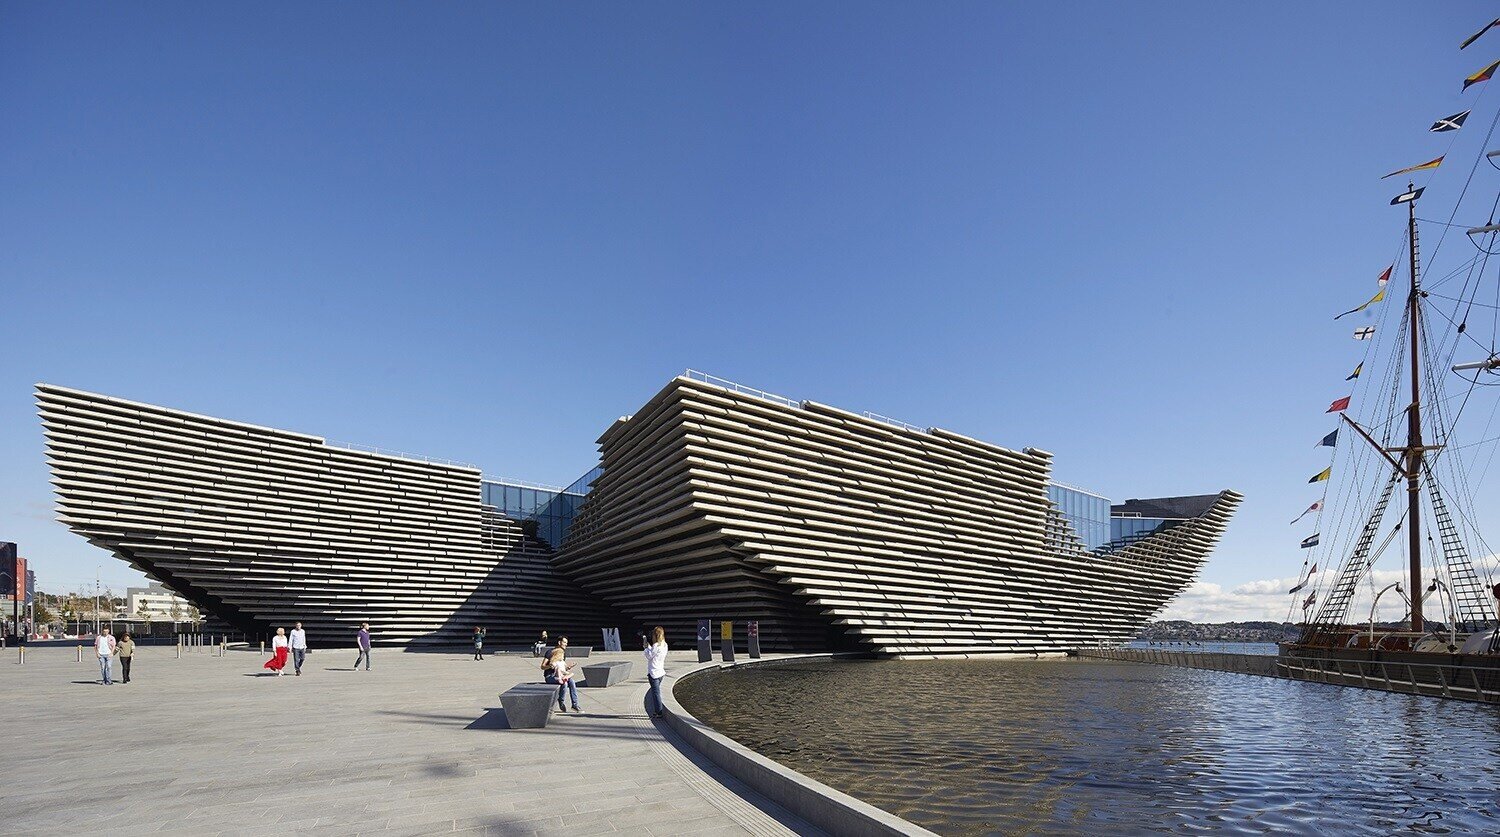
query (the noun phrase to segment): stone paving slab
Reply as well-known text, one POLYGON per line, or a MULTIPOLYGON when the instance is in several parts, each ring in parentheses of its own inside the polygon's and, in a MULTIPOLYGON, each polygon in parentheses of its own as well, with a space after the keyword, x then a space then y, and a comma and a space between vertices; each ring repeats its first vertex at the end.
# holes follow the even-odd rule
MULTIPOLYGON (((729 776, 646 715, 644 664, 627 682, 608 689, 579 690, 585 714, 555 714, 545 730, 508 730, 497 695, 514 684, 539 680, 538 660, 528 655, 493 655, 476 662, 468 652, 414 654, 376 648, 371 672, 352 670, 353 649, 314 650, 301 677, 262 675, 263 656, 254 651, 185 651, 179 660, 174 648, 138 647, 130 684, 99 685, 97 664, 86 650, 80 663, 71 647, 33 647, 24 666, 0 656, 0 740, 5 741, 5 776, 0 782, 0 834, 395 834, 611 835, 817 834, 816 830, 729 776)), ((672 654, 668 669, 692 669, 694 654, 672 654)), ((638 654, 597 654, 589 659, 637 660, 638 654)))

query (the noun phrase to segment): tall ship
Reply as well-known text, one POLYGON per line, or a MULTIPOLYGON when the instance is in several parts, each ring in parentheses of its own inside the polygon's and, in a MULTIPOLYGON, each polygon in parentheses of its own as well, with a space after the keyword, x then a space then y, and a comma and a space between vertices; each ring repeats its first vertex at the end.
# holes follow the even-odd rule
MULTIPOLYGON (((1500 211, 1500 149, 1493 149, 1500 109, 1479 107, 1500 62, 1494 61, 1463 79, 1468 107, 1435 120, 1428 131, 1447 147, 1436 157, 1386 174, 1395 179, 1389 204, 1402 214, 1396 257, 1381 269, 1369 300, 1334 317, 1365 350, 1349 363, 1348 388, 1326 408, 1337 423, 1317 446, 1333 449, 1332 461, 1308 480, 1324 491, 1292 524, 1312 528, 1298 533, 1305 557, 1287 610, 1302 609, 1301 635, 1280 648, 1283 665, 1302 668, 1352 665, 1361 677, 1409 678, 1414 691, 1436 686, 1445 694, 1500 689, 1500 578, 1496 578, 1496 552, 1484 538, 1482 510, 1476 499, 1500 441, 1495 423, 1500 403, 1500 260, 1500 211), (1423 236, 1435 241, 1424 263, 1423 236), (1394 622, 1381 618, 1398 608, 1405 612, 1394 622)), ((1489 35, 1484 45, 1500 48, 1499 18, 1461 43, 1465 51, 1489 35)))

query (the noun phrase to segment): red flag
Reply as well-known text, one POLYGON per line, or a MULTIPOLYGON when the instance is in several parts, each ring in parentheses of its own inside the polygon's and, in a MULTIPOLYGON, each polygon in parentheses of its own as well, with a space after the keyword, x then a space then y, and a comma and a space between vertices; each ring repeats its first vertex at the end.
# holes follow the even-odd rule
POLYGON ((1313 565, 1309 572, 1309 576, 1317 572, 1317 566, 1318 565, 1314 564, 1313 565))
MULTIPOLYGON (((1465 79, 1463 86, 1463 90, 1467 90, 1472 85, 1486 81, 1492 78, 1497 68, 1500 68, 1500 61, 1496 61, 1490 65, 1478 71, 1465 79)), ((1437 159, 1441 162, 1441 157, 1437 159)))
POLYGON ((1388 282, 1391 277, 1393 266, 1392 266, 1385 269, 1378 279, 1378 285, 1383 286, 1388 282))
POLYGON ((1336 400, 1332 403, 1326 412, 1330 413, 1337 412, 1341 412, 1347 409, 1350 405, 1351 397, 1347 396, 1336 400))

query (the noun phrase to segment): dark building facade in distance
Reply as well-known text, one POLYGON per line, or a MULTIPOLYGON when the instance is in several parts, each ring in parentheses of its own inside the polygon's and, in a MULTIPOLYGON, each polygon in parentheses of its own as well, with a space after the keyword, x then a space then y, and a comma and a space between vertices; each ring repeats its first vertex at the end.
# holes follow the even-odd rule
POLYGON ((1235 492, 1127 503, 1112 510, 1104 497, 1052 482, 1050 453, 1007 449, 936 428, 922 429, 812 402, 784 399, 704 376, 686 375, 674 379, 632 416, 617 420, 599 439, 601 465, 565 489, 488 480, 471 467, 331 447, 320 439, 47 385, 37 387, 62 522, 215 615, 250 633, 301 620, 316 638, 343 640, 361 620, 373 622, 387 643, 457 643, 478 623, 502 644, 525 644, 540 630, 571 632, 594 645, 602 627, 665 626, 673 644, 689 645, 698 619, 759 621, 763 646, 771 650, 861 650, 908 656, 1062 652, 1082 645, 1122 643, 1196 576, 1241 498, 1235 492))

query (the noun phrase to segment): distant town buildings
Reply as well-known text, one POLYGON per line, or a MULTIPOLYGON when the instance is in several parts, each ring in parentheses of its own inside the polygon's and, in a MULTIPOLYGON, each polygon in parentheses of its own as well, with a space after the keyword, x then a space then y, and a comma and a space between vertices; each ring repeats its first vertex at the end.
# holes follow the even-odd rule
POLYGON ((126 604, 122 615, 128 618, 145 619, 180 620, 191 611, 191 603, 165 588, 162 584, 153 582, 148 587, 136 587, 126 588, 126 604))

